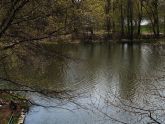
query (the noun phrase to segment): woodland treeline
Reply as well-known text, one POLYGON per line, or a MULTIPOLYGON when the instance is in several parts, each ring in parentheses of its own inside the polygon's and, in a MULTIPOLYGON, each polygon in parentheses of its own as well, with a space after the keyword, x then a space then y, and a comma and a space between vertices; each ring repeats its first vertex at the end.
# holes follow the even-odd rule
MULTIPOLYGON (((37 66, 41 60, 37 61, 40 57, 38 53, 44 53, 45 56, 50 57, 60 57, 61 60, 66 59, 75 60, 73 58, 55 51, 47 51, 46 47, 39 47, 38 42, 43 41, 52 41, 64 39, 67 43, 69 41, 80 40, 84 41, 87 40, 93 40, 102 39, 107 40, 116 39, 113 41, 124 39, 134 41, 133 39, 154 38, 165 37, 165 0, 0 0, 0 62, 5 76, 0 77, 1 82, 8 82, 24 89, 1 89, 0 92, 4 92, 11 95, 11 92, 22 92, 20 91, 36 93, 35 92, 48 96, 58 95, 63 93, 68 95, 67 91, 63 91, 59 92, 54 90, 34 88, 23 84, 11 79, 6 68, 14 62, 13 66, 17 65, 16 61, 27 63, 31 66, 32 62, 37 66), (6 60, 10 55, 14 55, 12 57, 6 60), (16 49, 17 46, 21 49, 16 49), (10 50, 6 52, 7 48, 10 50)), ((154 122, 160 124, 159 119, 164 113, 164 106, 154 106, 154 109, 144 109, 143 107, 131 106, 121 103, 125 107, 116 106, 123 110, 127 109, 130 113, 142 115, 149 118, 154 122), (157 116, 158 111, 163 111, 161 116, 157 116)), ((164 103, 164 96, 160 93, 164 92, 164 85, 160 88, 155 87, 153 94, 158 97, 159 103, 164 103)), ((113 120, 108 114, 100 110, 99 111, 104 115, 113 120)), ((31 104, 41 106, 37 104, 22 98, 25 100, 31 103, 31 104)), ((107 107, 110 107, 111 101, 107 102, 107 107)), ((69 95, 69 99, 75 98, 69 95)), ((159 78, 164 80, 164 76, 159 78)), ((150 101, 145 102, 149 103, 150 101)))
POLYGON ((120 39, 124 38, 131 39, 136 38, 140 38, 144 35, 151 35, 157 38, 164 34, 165 30, 165 11, 165 0, 0 0, 0 36, 1 44, 7 46, 4 48, 12 47, 22 42, 28 41, 32 41, 55 38, 62 35, 67 36, 73 39, 79 38, 83 38, 89 35, 91 36, 103 36, 107 38, 115 38, 120 39), (145 20, 148 24, 146 25, 141 25, 145 20))

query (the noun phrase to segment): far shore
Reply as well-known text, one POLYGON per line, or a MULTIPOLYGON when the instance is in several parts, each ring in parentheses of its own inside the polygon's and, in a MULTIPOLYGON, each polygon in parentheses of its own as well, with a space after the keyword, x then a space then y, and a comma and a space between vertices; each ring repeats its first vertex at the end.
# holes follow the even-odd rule
POLYGON ((165 44, 165 36, 161 34, 159 38, 155 38, 151 33, 151 35, 145 34, 140 37, 137 37, 133 39, 133 41, 130 40, 126 38, 115 38, 109 37, 111 38, 106 38, 106 37, 102 35, 103 36, 96 35, 92 37, 94 38, 88 38, 90 39, 81 37, 75 38, 71 38, 71 36, 65 35, 61 36, 57 38, 47 39, 48 40, 43 40, 39 43, 48 44, 71 44, 88 43, 101 43, 105 42, 116 43, 134 43, 132 44, 137 43, 135 44, 140 43, 154 43, 154 44, 156 43, 165 44))

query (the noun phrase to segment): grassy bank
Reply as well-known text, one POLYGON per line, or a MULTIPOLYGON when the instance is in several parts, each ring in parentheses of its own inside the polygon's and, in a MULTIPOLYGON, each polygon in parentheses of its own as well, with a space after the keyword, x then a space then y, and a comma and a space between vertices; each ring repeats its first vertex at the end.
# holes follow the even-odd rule
POLYGON ((1 92, 0 95, 0 124, 8 124, 9 122, 9 121, 15 124, 17 124, 18 120, 18 118, 19 118, 22 111, 23 110, 27 110, 28 106, 28 103, 24 100, 22 99, 25 99, 17 94, 13 95, 13 93, 11 93, 1 92))

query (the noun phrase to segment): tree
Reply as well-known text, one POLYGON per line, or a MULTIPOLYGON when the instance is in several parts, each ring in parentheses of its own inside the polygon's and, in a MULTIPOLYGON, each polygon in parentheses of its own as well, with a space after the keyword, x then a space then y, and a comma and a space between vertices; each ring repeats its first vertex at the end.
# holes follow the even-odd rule
POLYGON ((13 0, 15 1, 10 1, 8 6, 7 4, 7 7, 4 5, 5 4, 8 2, 6 0, 6 3, 4 2, 3 1, 1 6, 3 6, 3 5, 6 7, 1 9, 3 10, 1 12, 4 12, 4 9, 8 8, 7 9, 6 12, 6 16, 5 14, 4 18, 1 19, 0 28, 0 37, 2 37, 2 36, 5 32, 11 25, 11 24, 15 18, 17 13, 30 1, 28 0, 21 0, 23 1, 17 0, 13 0))
POLYGON ((106 20, 106 24, 105 22, 106 26, 106 30, 108 34, 108 37, 110 37, 111 29, 112 28, 111 25, 112 25, 111 22, 111 0, 106 0, 105 3, 105 10, 106 20))
POLYGON ((160 32, 159 29, 159 14, 158 9, 159 5, 158 7, 159 3, 159 1, 157 0, 152 0, 146 1, 147 0, 143 1, 143 7, 145 8, 147 15, 149 18, 151 22, 152 29, 155 37, 159 37, 160 32))
POLYGON ((127 25, 128 37, 132 42, 133 40, 133 30, 134 32, 133 27, 133 0, 127 0, 127 25))
POLYGON ((120 15, 121 25, 120 23, 121 29, 120 28, 121 35, 121 39, 124 35, 124 24, 125 26, 124 18, 125 20, 124 15, 124 4, 123 0, 120 0, 120 15))

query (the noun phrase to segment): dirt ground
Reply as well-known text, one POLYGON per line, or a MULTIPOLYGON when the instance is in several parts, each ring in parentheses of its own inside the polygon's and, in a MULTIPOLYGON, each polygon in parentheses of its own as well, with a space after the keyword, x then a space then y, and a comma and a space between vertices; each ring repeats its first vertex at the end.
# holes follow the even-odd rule
POLYGON ((17 107, 15 110, 12 110, 10 106, 11 98, 7 95, 9 94, 1 93, 0 94, 0 124, 8 124, 8 122, 11 116, 13 115, 14 119, 14 120, 18 120, 17 119, 19 116, 21 112, 21 108, 19 104, 18 105, 18 101, 13 101, 16 103, 17 107))

